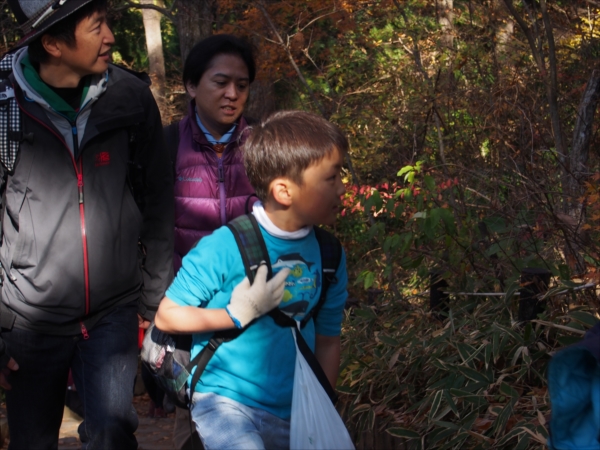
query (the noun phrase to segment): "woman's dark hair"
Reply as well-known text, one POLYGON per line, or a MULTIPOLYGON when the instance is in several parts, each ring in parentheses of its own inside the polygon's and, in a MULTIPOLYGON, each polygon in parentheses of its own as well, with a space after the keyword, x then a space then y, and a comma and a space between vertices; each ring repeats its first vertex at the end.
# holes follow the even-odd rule
POLYGON ((192 49, 186 59, 183 71, 183 82, 186 87, 188 83, 196 87, 204 73, 208 69, 213 58, 221 54, 229 54, 239 56, 244 62, 248 70, 249 80, 251 84, 255 77, 256 70, 252 46, 246 41, 235 36, 226 34, 219 34, 207 38, 197 43, 192 49))
POLYGON ((42 44, 42 36, 47 34, 65 43, 70 48, 76 48, 76 40, 75 33, 77 25, 86 18, 91 17, 94 13, 106 12, 108 7, 108 0, 95 0, 85 5, 70 15, 61 20, 47 30, 38 38, 29 44, 28 51, 29 58, 33 65, 37 65, 47 62, 50 56, 46 51, 42 44))

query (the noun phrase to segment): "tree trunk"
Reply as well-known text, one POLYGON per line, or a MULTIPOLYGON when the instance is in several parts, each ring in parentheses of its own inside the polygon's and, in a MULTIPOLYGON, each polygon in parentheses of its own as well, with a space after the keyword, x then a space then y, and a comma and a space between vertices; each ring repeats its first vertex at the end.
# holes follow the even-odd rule
MULTIPOLYGON (((164 113, 166 86, 166 79, 161 30, 160 25, 162 14, 156 10, 146 9, 142 9, 143 22, 144 26, 149 63, 149 75, 152 81, 151 89, 162 115, 164 113)), ((164 7, 163 0, 140 0, 140 4, 155 4, 160 7, 164 7)))
POLYGON ((511 17, 507 16, 503 3, 499 0, 493 0, 491 10, 492 17, 491 22, 493 24, 495 40, 494 39, 496 56, 507 54, 507 45, 511 38, 513 37, 515 24, 511 17))
POLYGON ((591 75, 584 92, 577 111, 577 118, 574 129, 573 135, 572 146, 569 155, 569 160, 568 171, 565 182, 567 186, 565 190, 568 197, 565 203, 568 205, 567 214, 580 222, 583 208, 578 198, 583 194, 582 186, 582 182, 585 177, 588 170, 587 163, 589 155, 590 143, 592 135, 594 118, 597 107, 600 100, 600 70, 594 70, 591 75))
POLYGON ((436 5, 438 9, 438 21, 441 27, 443 32, 441 40, 442 45, 449 48, 453 48, 453 37, 454 32, 453 27, 453 0, 437 0, 436 5))
POLYGON ((244 115, 249 118, 259 121, 264 119, 277 110, 276 100, 273 83, 268 80, 257 79, 252 83, 250 90, 250 95, 244 111, 244 115))
POLYGON ((175 22, 179 36, 180 52, 182 59, 182 64, 184 64, 186 58, 194 45, 201 40, 211 35, 213 30, 213 24, 215 20, 217 11, 217 0, 176 0, 177 13, 175 15, 175 22))

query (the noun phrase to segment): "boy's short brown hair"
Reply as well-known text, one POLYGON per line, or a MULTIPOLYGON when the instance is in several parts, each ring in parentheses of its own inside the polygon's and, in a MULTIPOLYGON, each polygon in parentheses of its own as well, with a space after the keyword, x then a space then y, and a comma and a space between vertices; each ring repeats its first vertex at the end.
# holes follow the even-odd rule
POLYGON ((349 146, 347 138, 337 126, 315 114, 301 111, 280 111, 271 115, 259 124, 251 127, 250 135, 244 145, 244 163, 248 177, 261 201, 265 201, 268 197, 270 184, 276 177, 289 177, 295 184, 302 185, 302 173, 311 165, 319 161, 336 149, 344 154, 348 152, 349 146))

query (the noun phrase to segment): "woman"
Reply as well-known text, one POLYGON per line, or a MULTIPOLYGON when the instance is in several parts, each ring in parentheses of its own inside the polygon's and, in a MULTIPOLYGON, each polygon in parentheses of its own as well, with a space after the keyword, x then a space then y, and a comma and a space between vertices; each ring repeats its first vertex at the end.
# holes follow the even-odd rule
MULTIPOLYGON (((187 115, 178 123, 169 125, 165 131, 167 143, 171 150, 175 173, 175 244, 174 265, 175 273, 180 269, 182 258, 198 240, 238 216, 251 211, 253 204, 257 199, 246 175, 240 148, 246 138, 248 122, 242 115, 249 95, 249 87, 255 77, 255 63, 251 46, 235 36, 222 34, 209 37, 195 45, 186 59, 183 72, 183 83, 191 98, 187 115)), ((177 416, 174 434, 174 444, 176 449, 191 448, 188 411, 177 408, 177 416)), ((194 449, 202 448, 199 439, 194 431, 194 449)))
MULTIPOLYGON (((214 35, 196 44, 186 59, 183 74, 184 85, 191 98, 187 115, 177 125, 179 133, 179 142, 174 160, 175 174, 175 252, 174 263, 175 273, 181 266, 181 259, 199 239, 238 216, 250 211, 255 200, 254 191, 246 176, 240 149, 244 142, 248 123, 242 115, 248 97, 250 84, 255 79, 255 64, 250 44, 232 35, 214 35)), ((167 139, 172 133, 172 129, 166 131, 167 139)))

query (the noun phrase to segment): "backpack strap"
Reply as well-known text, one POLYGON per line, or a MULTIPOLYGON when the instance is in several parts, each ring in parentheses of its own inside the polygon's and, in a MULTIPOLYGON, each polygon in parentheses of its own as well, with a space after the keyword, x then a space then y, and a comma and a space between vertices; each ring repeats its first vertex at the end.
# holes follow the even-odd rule
POLYGON ((252 285, 259 265, 264 261, 268 268, 268 273, 267 280, 271 279, 273 275, 267 248, 258 224, 253 214, 248 214, 237 217, 226 225, 232 232, 234 236, 242 257, 246 274, 252 285))
POLYGON ((322 283, 320 297, 318 302, 312 310, 305 316, 301 322, 302 329, 311 319, 316 320, 319 312, 326 300, 328 289, 331 283, 337 283, 336 275, 342 256, 342 247, 340 241, 332 234, 320 227, 314 227, 315 235, 319 245, 321 255, 322 275, 322 283))
POLYGON ((176 168, 176 161, 180 139, 180 132, 179 128, 180 122, 171 123, 171 124, 163 128, 163 133, 165 142, 169 151, 170 156, 173 169, 173 173, 175 176, 176 168))
POLYGON ((244 209, 245 214, 251 214, 254 203, 258 200, 258 196, 254 193, 248 196, 245 202, 244 209), (252 206, 250 203, 254 198, 254 202, 252 202, 252 206))
POLYGON ((16 100, 13 86, 8 77, 12 70, 12 65, 14 54, 8 53, 0 62, 0 159, 3 165, 7 168, 9 172, 12 172, 17 156, 22 135, 21 130, 21 118, 19 108, 16 100))

